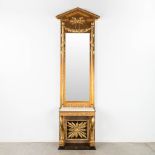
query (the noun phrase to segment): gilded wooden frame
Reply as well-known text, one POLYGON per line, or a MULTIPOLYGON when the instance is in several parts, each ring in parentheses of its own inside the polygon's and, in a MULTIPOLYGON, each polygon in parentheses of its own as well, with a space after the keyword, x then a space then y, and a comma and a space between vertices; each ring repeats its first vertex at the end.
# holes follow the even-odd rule
MULTIPOLYGON (((56 16, 60 20, 61 24, 60 45, 60 75, 60 110, 61 108, 62 107, 90 107, 94 108, 94 80, 95 50, 95 20, 99 18, 99 16, 88 11, 80 8, 76 8, 56 16), (65 98, 66 92, 66 77, 65 72, 66 74, 66 67, 65 69, 66 64, 65 55, 66 57, 65 45, 66 41, 65 38, 65 34, 68 33, 90 33, 90 74, 89 95, 89 101, 66 101, 66 96, 65 98)), ((95 145, 95 108, 94 111, 59 111, 59 133, 59 148, 64 147, 65 143, 69 141, 69 142, 74 143, 78 143, 82 142, 83 143, 88 142, 90 145, 90 147, 94 147, 95 145), (66 120, 70 117, 75 118, 79 119, 79 117, 83 117, 88 118, 88 127, 89 139, 87 140, 68 140, 65 135, 66 131, 66 120)))
POLYGON ((95 47, 95 19, 97 19, 100 17, 96 15, 85 10, 79 8, 75 8, 69 12, 64 13, 57 16, 58 19, 61 19, 61 37, 61 58, 60 63, 61 61, 60 68, 60 109, 62 106, 81 107, 93 107, 94 105, 94 71, 95 47), (65 46, 66 41, 65 38, 65 34, 68 33, 90 33, 90 75, 89 94, 89 101, 67 101, 66 98, 66 77, 65 72, 66 74, 66 67, 65 69, 66 64, 65 55, 66 55, 65 46), (82 26, 79 28, 75 28, 77 24, 82 26), (76 15, 78 13, 80 14, 80 18, 79 15, 77 18, 76 15))

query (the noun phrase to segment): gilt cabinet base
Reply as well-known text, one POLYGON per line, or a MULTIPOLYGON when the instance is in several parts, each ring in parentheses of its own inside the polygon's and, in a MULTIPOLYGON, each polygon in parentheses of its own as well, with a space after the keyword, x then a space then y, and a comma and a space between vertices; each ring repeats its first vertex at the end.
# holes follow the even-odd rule
POLYGON ((94 116, 60 116, 60 124, 59 141, 59 149, 95 149, 95 121, 94 116))

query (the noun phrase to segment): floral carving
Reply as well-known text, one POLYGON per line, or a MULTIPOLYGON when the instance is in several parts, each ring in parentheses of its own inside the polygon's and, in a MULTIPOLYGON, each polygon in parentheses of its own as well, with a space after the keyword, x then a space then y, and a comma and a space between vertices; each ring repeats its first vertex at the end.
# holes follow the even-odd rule
POLYGON ((85 22, 84 18, 83 17, 75 18, 77 17, 72 17, 72 19, 70 21, 71 24, 74 25, 79 24, 83 25, 85 22))
POLYGON ((67 124, 67 138, 70 139, 81 139, 79 138, 83 139, 86 139, 87 137, 87 121, 68 121, 67 124))

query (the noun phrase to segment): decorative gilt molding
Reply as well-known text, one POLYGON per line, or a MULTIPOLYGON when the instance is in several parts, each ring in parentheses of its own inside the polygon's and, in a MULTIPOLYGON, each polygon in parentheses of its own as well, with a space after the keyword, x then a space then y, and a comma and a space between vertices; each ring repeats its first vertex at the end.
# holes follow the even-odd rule
POLYGON ((64 132, 63 121, 63 117, 61 116, 59 121, 60 125, 60 131, 59 135, 60 133, 59 138, 60 136, 59 144, 60 146, 64 146, 64 132))
POLYGON ((87 32, 91 30, 91 28, 81 29, 73 29, 65 27, 65 31, 67 31, 73 33, 82 33, 83 31, 83 33, 87 32))
POLYGON ((78 17, 80 18, 74 17, 73 16, 70 20, 70 23, 73 25, 79 24, 82 25, 86 22, 85 21, 84 17, 78 17))
POLYGON ((85 111, 81 112, 77 112, 71 111, 73 112, 60 112, 60 116, 95 116, 95 112, 90 111, 92 112, 88 111, 83 112, 85 111))
POLYGON ((95 145, 95 140, 94 136, 95 132, 94 133, 95 129, 94 126, 95 128, 95 118, 93 117, 91 118, 90 127, 90 145, 91 147, 95 145))
POLYGON ((63 13, 56 16, 57 18, 58 19, 63 20, 64 19, 68 19, 66 18, 72 17, 78 14, 78 15, 82 16, 95 20, 101 17, 97 15, 84 9, 78 7, 73 9, 63 13))

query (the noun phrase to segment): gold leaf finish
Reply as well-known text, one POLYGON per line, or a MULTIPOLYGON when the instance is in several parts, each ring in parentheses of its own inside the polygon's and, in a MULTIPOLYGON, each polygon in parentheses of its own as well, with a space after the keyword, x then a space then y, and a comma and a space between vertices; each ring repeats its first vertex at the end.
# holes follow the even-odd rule
POLYGON ((83 17, 75 18, 77 17, 72 17, 72 20, 71 18, 70 23, 74 25, 77 24, 82 24, 82 26, 85 22, 84 18, 83 17))
MULTIPOLYGON (((90 107, 95 108, 94 97, 94 79, 95 57, 95 21, 100 18, 99 17, 99 16, 95 14, 84 9, 78 8, 78 7, 71 10, 65 12, 56 16, 58 20, 59 19, 60 19, 61 27, 60 32, 61 30, 60 41, 60 52, 61 50, 60 57, 60 109, 63 107, 90 107), (88 101, 70 101, 66 100, 66 33, 89 33, 90 35, 90 43, 89 41, 90 47, 90 67, 89 71, 90 73, 89 92, 90 96, 88 101)), ((95 110, 93 111, 74 111, 76 110, 68 111, 63 111, 59 110, 59 147, 60 149, 65 148, 66 143, 86 143, 90 145, 90 147, 95 147, 95 110)), ((78 45, 78 40, 77 43, 78 45)))
POLYGON ((87 137, 87 122, 86 121, 78 122, 80 121, 74 122, 69 122, 68 120, 67 125, 68 129, 67 136, 68 139, 73 139, 73 138, 77 139, 81 138, 82 139, 86 139, 87 137))
POLYGON ((91 30, 91 28, 79 29, 73 29, 65 27, 65 30, 69 32, 76 33, 82 33, 87 32, 91 30))

